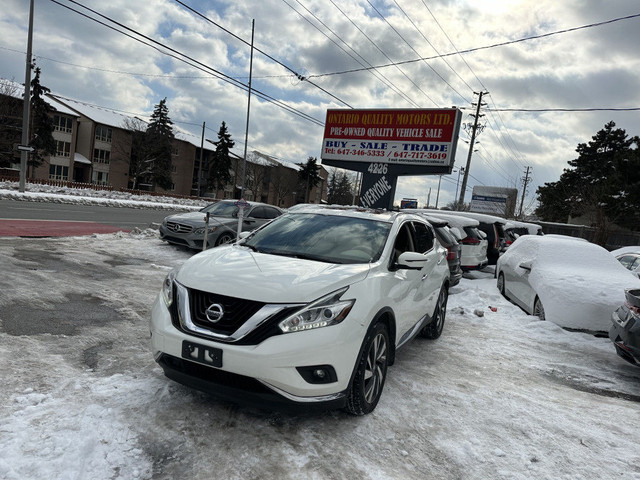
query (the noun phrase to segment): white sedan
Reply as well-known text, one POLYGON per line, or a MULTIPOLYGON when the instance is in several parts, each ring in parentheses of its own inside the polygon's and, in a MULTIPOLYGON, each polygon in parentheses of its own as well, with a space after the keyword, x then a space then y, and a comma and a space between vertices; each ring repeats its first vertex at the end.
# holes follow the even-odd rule
POLYGON ((640 280, 623 267, 613 256, 602 247, 577 239, 555 235, 539 236, 520 236, 499 259, 496 267, 497 287, 503 295, 528 313, 553 322, 565 328, 595 332, 608 332, 612 312, 625 301, 624 291, 628 288, 640 288, 640 280))

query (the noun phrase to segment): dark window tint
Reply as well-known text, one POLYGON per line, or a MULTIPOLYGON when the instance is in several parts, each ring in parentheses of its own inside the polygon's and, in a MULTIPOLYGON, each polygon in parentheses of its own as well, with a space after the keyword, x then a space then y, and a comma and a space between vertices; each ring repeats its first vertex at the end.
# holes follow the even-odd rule
POLYGON ((439 227, 441 228, 435 228, 436 235, 439 241, 443 246, 447 246, 452 245, 457 243, 457 241, 447 228, 439 227))
POLYGON ((262 207, 258 206, 258 207, 254 208, 248 216, 254 218, 261 219, 263 219, 272 218, 267 216, 266 208, 262 207))
POLYGON ((274 208, 268 207, 264 207, 266 213, 266 217, 265 218, 271 219, 276 218, 281 215, 280 211, 274 208))
POLYGON ((475 227, 464 227, 464 231, 468 237, 478 240, 482 240, 483 239, 480 234, 477 228, 475 227))
POLYGON ((432 249, 434 244, 434 236, 431 229, 424 224, 418 222, 414 222, 413 224, 415 236, 415 250, 420 253, 424 253, 432 249))

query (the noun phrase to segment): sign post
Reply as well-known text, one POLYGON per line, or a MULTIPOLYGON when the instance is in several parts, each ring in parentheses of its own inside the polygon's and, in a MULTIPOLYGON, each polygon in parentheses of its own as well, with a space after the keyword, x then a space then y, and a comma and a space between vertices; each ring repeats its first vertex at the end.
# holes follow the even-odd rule
POLYGON ((351 110, 328 110, 327 115, 321 156, 323 164, 364 173, 359 201, 363 207, 392 209, 398 175, 450 174, 453 167, 462 114, 459 109, 446 109, 351 110))

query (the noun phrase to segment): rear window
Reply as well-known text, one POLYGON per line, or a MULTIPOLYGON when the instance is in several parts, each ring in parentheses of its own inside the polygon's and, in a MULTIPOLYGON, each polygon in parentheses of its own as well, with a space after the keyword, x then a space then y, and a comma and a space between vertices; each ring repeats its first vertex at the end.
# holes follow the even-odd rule
POLYGON ((483 237, 480 235, 479 230, 475 227, 464 227, 464 231, 468 237, 478 240, 483 240, 483 237))
POLYGON ((445 246, 450 245, 457 243, 455 238, 449 231, 446 227, 435 227, 436 236, 437 236, 440 243, 445 246))

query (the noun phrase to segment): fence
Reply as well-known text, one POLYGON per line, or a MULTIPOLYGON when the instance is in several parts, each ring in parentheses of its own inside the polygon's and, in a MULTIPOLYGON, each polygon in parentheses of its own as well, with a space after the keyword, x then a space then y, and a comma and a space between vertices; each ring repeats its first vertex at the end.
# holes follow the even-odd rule
MULTIPOLYGON (((595 233, 596 228, 587 226, 537 221, 535 222, 542 226, 544 234, 559 234, 586 239, 592 243, 595 233)), ((605 246, 609 250, 613 250, 625 246, 631 246, 640 245, 640 232, 623 231, 618 230, 614 231, 610 231, 605 246)))

